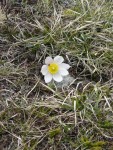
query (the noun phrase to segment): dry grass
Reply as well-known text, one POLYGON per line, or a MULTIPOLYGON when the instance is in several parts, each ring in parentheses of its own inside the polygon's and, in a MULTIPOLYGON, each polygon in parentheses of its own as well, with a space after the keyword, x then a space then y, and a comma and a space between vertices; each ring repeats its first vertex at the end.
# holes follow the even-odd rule
POLYGON ((113 20, 113 2, 109 0, 66 0, 62 1, 54 0, 55 1, 50 0, 28 1, 26 0, 21 2, 12 1, 8 1, 2 8, 6 16, 4 21, 0 22, 0 105, 0 150, 113 150, 113 145, 113 80, 113 20), (65 61, 71 65, 70 74, 76 79, 69 87, 63 88, 58 88, 57 85, 46 85, 40 72, 40 70, 46 56, 56 56, 57 54, 62 55, 65 59, 65 61))

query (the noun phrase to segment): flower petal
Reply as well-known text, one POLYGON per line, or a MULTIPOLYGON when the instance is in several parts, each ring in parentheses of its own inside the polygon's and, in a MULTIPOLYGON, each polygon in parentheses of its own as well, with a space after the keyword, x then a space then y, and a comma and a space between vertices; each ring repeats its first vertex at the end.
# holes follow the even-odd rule
POLYGON ((65 68, 61 68, 60 67, 59 72, 62 76, 65 76, 69 74, 69 73, 65 68))
POLYGON ((61 68, 69 69, 71 66, 70 65, 65 63, 61 63, 60 65, 60 69, 61 68))
POLYGON ((46 57, 45 61, 45 65, 46 63, 47 65, 53 62, 53 59, 50 57, 46 57))
POLYGON ((58 73, 53 75, 53 79, 58 82, 61 82, 63 79, 63 77, 58 73))
POLYGON ((52 80, 52 75, 49 73, 47 73, 44 78, 45 82, 48 83, 52 80))
POLYGON ((44 75, 46 75, 48 71, 48 66, 47 65, 43 65, 41 69, 41 73, 44 75))
POLYGON ((58 63, 59 64, 61 64, 64 60, 65 59, 61 56, 56 56, 54 59, 54 61, 58 63))

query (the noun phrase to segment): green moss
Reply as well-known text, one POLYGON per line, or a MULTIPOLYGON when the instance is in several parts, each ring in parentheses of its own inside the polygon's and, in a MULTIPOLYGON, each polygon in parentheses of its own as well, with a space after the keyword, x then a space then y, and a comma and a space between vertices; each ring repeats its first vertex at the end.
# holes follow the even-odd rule
POLYGON ((48 133, 50 138, 52 139, 53 138, 61 133, 61 128, 59 127, 54 129, 53 129, 48 132, 50 133, 48 133))
POLYGON ((109 121, 105 120, 106 121, 99 122, 99 126, 102 128, 111 129, 113 128, 113 123, 109 121))
POLYGON ((76 16, 76 12, 75 12, 71 9, 65 9, 63 13, 63 15, 67 17, 71 17, 76 16))
POLYGON ((99 147, 94 147, 89 150, 102 150, 104 148, 97 146, 99 147))

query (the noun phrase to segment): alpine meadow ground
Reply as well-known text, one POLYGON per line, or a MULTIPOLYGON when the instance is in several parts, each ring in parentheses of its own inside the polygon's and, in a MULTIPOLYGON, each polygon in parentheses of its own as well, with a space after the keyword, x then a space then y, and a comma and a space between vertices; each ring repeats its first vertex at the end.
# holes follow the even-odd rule
POLYGON ((0 21, 0 150, 113 150, 113 1, 111 0, 17 0, 7 0, 9 1, 1 0, 0 21), (50 56, 54 57, 58 55, 62 56, 65 60, 65 62, 71 66, 69 70, 70 77, 65 79, 65 83, 54 83, 46 84, 41 73, 41 68, 44 63, 45 57, 50 56), (73 79, 72 83, 67 82, 71 79, 73 79))

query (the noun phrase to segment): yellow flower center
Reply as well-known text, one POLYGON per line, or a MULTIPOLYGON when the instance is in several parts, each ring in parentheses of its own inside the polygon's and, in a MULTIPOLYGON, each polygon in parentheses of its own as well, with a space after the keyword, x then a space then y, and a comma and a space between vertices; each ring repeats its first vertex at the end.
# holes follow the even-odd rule
POLYGON ((50 65, 49 63, 48 70, 51 74, 56 74, 58 71, 59 70, 59 66, 55 63, 51 63, 50 65))

